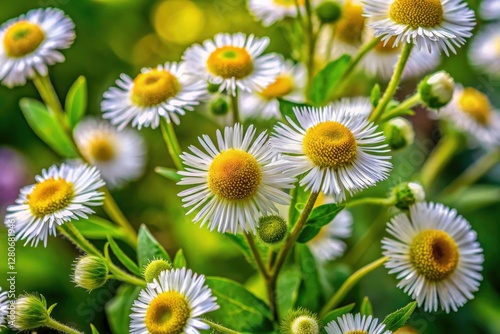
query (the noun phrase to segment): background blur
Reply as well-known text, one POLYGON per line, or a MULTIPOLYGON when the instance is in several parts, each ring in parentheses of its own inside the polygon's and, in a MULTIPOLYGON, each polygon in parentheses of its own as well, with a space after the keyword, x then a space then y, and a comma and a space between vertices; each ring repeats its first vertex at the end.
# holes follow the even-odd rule
MULTIPOLYGON (((89 114, 100 115, 99 106, 103 92, 112 85, 122 71, 134 77, 141 67, 179 59, 186 46, 206 39, 221 31, 254 33, 271 37, 272 43, 268 50, 290 55, 290 50, 279 27, 264 28, 249 15, 244 0, 191 1, 185 0, 28 0, 14 1, 0 0, 0 23, 37 7, 60 7, 75 21, 77 36, 75 44, 65 52, 66 62, 51 68, 51 76, 59 96, 63 99, 71 84, 80 75, 85 75, 89 85, 89 114)), ((253 271, 239 254, 236 248, 220 235, 201 229, 185 217, 176 194, 180 190, 175 184, 153 173, 154 166, 173 166, 159 131, 141 130, 148 143, 148 173, 140 180, 114 193, 119 204, 134 225, 146 224, 172 256, 180 246, 184 249, 189 265, 194 271, 208 275, 220 275, 251 284, 253 271)), ((476 297, 456 314, 428 314, 418 309, 409 323, 421 333, 500 333, 500 267, 495 259, 499 259, 500 171, 497 167, 475 189, 474 194, 450 204, 468 219, 478 233, 480 242, 485 251, 484 281, 476 297)), ((51 237, 47 248, 17 247, 17 293, 40 291, 50 304, 59 303, 52 315, 57 319, 87 332, 91 322, 103 333, 109 332, 104 313, 104 306, 118 286, 115 281, 90 294, 70 282, 73 261, 79 254, 67 240, 51 237)), ((5 206, 13 203, 20 187, 33 183, 34 175, 60 160, 29 128, 18 107, 19 98, 27 96, 40 99, 34 87, 29 83, 24 87, 9 89, 0 85, 0 209, 3 218, 5 206)), ((439 138, 434 125, 422 111, 410 120, 415 124, 420 142, 394 156, 395 170, 393 176, 374 191, 382 193, 413 174, 422 164, 429 150, 439 138)), ((384 269, 379 269, 364 280, 349 296, 348 301, 359 301, 366 295, 370 296, 376 316, 382 317, 409 302, 410 298, 395 286, 397 280, 384 269)), ((465 50, 461 49, 459 55, 447 60, 440 68, 448 70, 460 83, 477 87, 492 98, 500 108, 500 82, 475 74, 467 63, 465 50)), ((183 149, 195 142, 197 135, 215 133, 216 123, 207 121, 207 111, 199 110, 203 117, 194 112, 182 118, 181 125, 176 127, 183 149)), ((440 178, 436 189, 440 189, 480 154, 475 150, 466 150, 455 158, 440 178)), ((348 242, 351 247, 378 213, 374 207, 363 207, 356 210, 354 235, 348 242)), ((0 229, 0 285, 6 290, 6 232, 2 225, 0 229)), ((353 268, 333 262, 324 276, 340 282, 353 268)), ((380 243, 376 242, 354 269, 380 256, 380 243)), ((407 82, 400 93, 404 96, 414 89, 416 82, 407 82)), ((471 8, 477 9, 478 1, 470 1, 471 8)), ((101 247, 103 241, 95 241, 101 247)))

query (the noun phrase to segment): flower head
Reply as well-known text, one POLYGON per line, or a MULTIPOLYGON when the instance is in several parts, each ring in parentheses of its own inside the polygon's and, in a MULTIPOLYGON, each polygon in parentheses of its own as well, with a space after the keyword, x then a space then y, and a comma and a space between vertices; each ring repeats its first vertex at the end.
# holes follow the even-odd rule
POLYGON ((366 315, 362 316, 359 313, 355 315, 351 314, 346 314, 336 320, 332 321, 325 327, 325 331, 329 334, 390 334, 393 333, 385 329, 385 324, 378 324, 378 319, 366 315))
POLYGON ((105 260, 101 258, 96 256, 87 255, 79 258, 76 262, 74 271, 73 280, 76 284, 76 285, 89 291, 97 289, 104 285, 107 281, 109 272, 108 266, 105 260))
MULTIPOLYGON (((287 17, 297 17, 297 5, 295 0, 248 0, 248 7, 249 11, 253 14, 256 19, 262 21, 264 26, 269 26, 277 22, 282 20, 287 17)), ((299 10, 305 11, 305 0, 298 0, 299 10)))
POLYGON ((439 71, 430 75, 423 80, 419 85, 418 90, 422 100, 429 108, 435 109, 439 109, 447 105, 452 99, 455 88, 455 84, 454 80, 447 72, 443 71, 439 71))
POLYGON ((373 108, 372 104, 369 97, 359 96, 357 97, 343 98, 337 101, 330 103, 330 106, 335 110, 344 110, 348 113, 355 115, 363 116, 366 118, 368 118, 373 108))
POLYGON ((288 225, 286 221, 281 217, 277 215, 272 215, 268 216, 264 216, 260 218, 258 223, 257 232, 260 240, 264 243, 268 245, 275 245, 280 243, 286 237, 288 230, 288 225))
POLYGON ((45 298, 41 295, 28 294, 19 297, 15 302, 15 319, 13 323, 14 328, 20 331, 24 331, 41 327, 46 326, 50 319, 50 314, 47 308, 47 304, 45 298))
POLYGON ((321 323, 317 315, 308 310, 303 308, 298 308, 300 309, 290 310, 281 322, 280 329, 280 334, 319 334, 321 327, 321 323))
POLYGON ((32 78, 36 75, 44 76, 48 75, 48 66, 64 61, 64 57, 59 50, 69 48, 75 39, 74 24, 61 10, 53 8, 35 9, 14 19, 9 20, 0 27, 0 79, 4 85, 11 87, 25 84, 27 80, 32 78))
POLYGON ((154 259, 147 264, 144 269, 143 275, 147 283, 151 283, 160 276, 161 272, 173 269, 173 267, 171 263, 165 260, 161 259, 154 259))
POLYGON ((384 133, 387 139, 389 146, 393 151, 402 149, 408 147, 414 143, 415 134, 412 123, 406 119, 401 117, 397 117, 392 119, 387 122, 384 128, 384 133))
POLYGON ((480 13, 481 17, 487 20, 500 20, 500 1, 496 0, 482 0, 480 6, 480 13))
POLYGON ((477 291, 482 277, 480 273, 484 259, 481 248, 476 239, 476 233, 472 231, 469 223, 455 211, 440 204, 428 203, 418 203, 410 208, 409 217, 404 213, 395 216, 388 225, 387 232, 396 239, 384 238, 382 242, 385 256, 390 257, 385 266, 390 269, 389 273, 398 274, 398 287, 402 289, 418 302, 419 307, 423 305, 426 311, 437 311, 439 307, 447 312, 456 311, 468 301, 473 298, 473 292, 477 291))
POLYGON ((469 51, 469 58, 471 63, 478 69, 483 72, 495 77, 500 77, 500 23, 486 26, 484 30, 480 31, 473 39, 469 51))

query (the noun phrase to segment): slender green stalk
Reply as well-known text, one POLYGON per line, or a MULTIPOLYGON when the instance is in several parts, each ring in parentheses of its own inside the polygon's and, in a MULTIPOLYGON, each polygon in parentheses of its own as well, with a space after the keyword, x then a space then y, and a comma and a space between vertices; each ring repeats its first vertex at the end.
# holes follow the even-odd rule
POLYGON ((354 58, 353 58, 344 72, 342 76, 344 80, 345 79, 351 75, 353 71, 362 60, 371 50, 377 46, 380 41, 380 38, 375 38, 363 45, 354 58))
POLYGON ((396 199, 394 196, 390 198, 369 198, 371 197, 356 199, 351 201, 346 204, 346 208, 351 208, 355 206, 362 205, 373 205, 390 206, 396 204, 396 199))
POLYGON ((51 318, 50 317, 46 325, 48 327, 56 330, 63 333, 72 334, 83 334, 83 332, 78 331, 53 319, 51 318))
POLYGON ((376 123, 384 113, 387 106, 393 98, 401 80, 404 69, 409 58, 414 45, 412 42, 404 44, 402 52, 399 59, 392 77, 386 90, 382 98, 377 106, 370 115, 369 120, 376 123))
POLYGON ((233 123, 240 123, 241 121, 239 107, 239 93, 237 87, 235 93, 235 94, 230 96, 232 109, 233 117, 233 123))
POLYGON ((126 239, 131 246, 136 247, 137 245, 137 233, 136 231, 128 220, 118 206, 116 202, 112 196, 107 188, 103 188, 105 195, 105 199, 103 205, 104 210, 115 223, 123 227, 126 232, 126 239))
POLYGON ((213 322, 207 319, 203 319, 202 321, 209 325, 212 329, 221 333, 234 334, 242 334, 242 333, 228 328, 221 325, 213 322))
POLYGON ((295 5, 297 12, 297 18, 299 21, 303 30, 305 31, 306 29, 306 24, 303 17, 301 7, 298 0, 295 0, 295 5))
POLYGON ((458 136, 454 134, 447 134, 439 143, 427 160, 422 168, 421 178, 421 183, 424 189, 428 189, 432 184, 437 176, 442 170, 457 151, 460 147, 460 144, 458 136))
POLYGON ((381 122, 383 122, 400 115, 403 111, 410 109, 419 104, 422 102, 421 97, 419 93, 417 93, 403 101, 396 107, 392 109, 385 113, 384 114, 381 119, 381 122))
POLYGON ((326 47, 326 52, 325 59, 328 61, 330 59, 332 50, 333 49, 337 25, 335 24, 330 24, 330 29, 331 35, 329 39, 328 40, 326 47))
POLYGON ((252 235, 248 233, 244 233, 244 235, 249 246, 252 254, 254 258, 256 264, 263 277, 267 280, 269 278, 269 274, 264 263, 256 245, 253 235, 252 235))
POLYGON ((112 263, 108 262, 108 267, 110 271, 113 275, 111 277, 117 280, 133 285, 141 287, 146 287, 147 284, 144 280, 130 274, 129 274, 118 267, 112 263))
POLYGON ((172 123, 167 121, 166 119, 162 118, 161 123, 161 130, 163 137, 168 149, 170 155, 174 163, 175 167, 179 170, 183 170, 183 166, 181 158, 180 159, 181 151, 180 146, 177 139, 172 123))
POLYGON ((83 251, 89 254, 97 256, 102 258, 103 257, 99 250, 82 235, 70 221, 58 227, 59 231, 69 239, 79 248, 83 251))
POLYGON ((58 120, 65 130, 69 132, 69 126, 65 116, 64 111, 60 103, 54 88, 50 79, 49 75, 41 76, 37 74, 33 79, 35 86, 40 94, 40 95, 45 103, 52 111, 56 116, 58 120))
POLYGON ((363 267, 351 275, 341 286, 327 303, 321 310, 319 314, 320 318, 323 318, 329 311, 333 309, 344 299, 347 294, 355 285, 358 281, 369 273, 376 269, 385 263, 388 259, 388 257, 383 257, 363 267))
MULTIPOLYGON (((308 90, 311 86, 312 80, 314 76, 315 72, 314 64, 315 58, 315 52, 316 48, 317 36, 314 31, 313 20, 313 16, 311 2, 310 0, 305 0, 305 4, 307 19, 307 29, 308 53, 307 58, 308 80, 308 86, 307 84, 308 90)), ((320 25, 320 30, 324 26, 320 25)))

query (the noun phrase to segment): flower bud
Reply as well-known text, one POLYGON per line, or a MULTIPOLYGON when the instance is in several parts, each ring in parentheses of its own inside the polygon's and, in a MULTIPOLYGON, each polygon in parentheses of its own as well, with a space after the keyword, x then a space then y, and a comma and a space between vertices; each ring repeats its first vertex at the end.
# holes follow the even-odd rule
POLYGON ((211 93, 213 94, 218 92, 220 87, 220 84, 208 83, 207 90, 208 90, 210 94, 211 93))
POLYGON ((392 150, 397 150, 402 149, 414 143, 415 133, 412 124, 407 120, 403 118, 397 117, 387 122, 384 129, 384 133, 387 139, 387 142, 392 150))
POLYGON ((162 259, 157 259, 150 262, 149 263, 146 267, 144 271, 144 277, 147 283, 152 283, 155 279, 159 277, 160 273, 167 270, 171 270, 173 268, 171 264, 167 261, 162 259))
POLYGON ((219 116, 226 115, 229 110, 229 103, 227 100, 227 98, 219 95, 219 96, 214 97, 210 102, 209 107, 210 105, 210 110, 212 114, 219 116))
POLYGON ((289 312, 282 322, 281 327, 281 334, 319 334, 321 326, 320 322, 315 314, 303 308, 299 308, 298 310, 293 310, 289 312))
POLYGON ((341 7, 337 2, 331 1, 324 1, 316 7, 316 14, 322 23, 335 23, 340 19, 342 15, 342 11, 341 7))
POLYGON ((108 278, 109 270, 107 264, 104 259, 96 256, 87 255, 78 259, 76 263, 73 277, 73 281, 80 287, 86 289, 90 291, 94 290, 102 286, 107 282, 108 278))
POLYGON ((287 233, 288 229, 287 223, 282 217, 275 215, 265 216, 259 219, 259 223, 257 229, 257 233, 260 239, 265 243, 269 245, 275 245, 282 241, 285 237, 287 233))
POLYGON ((18 330, 22 331, 34 329, 46 326, 50 320, 50 312, 47 308, 46 299, 42 296, 28 294, 19 297, 15 303, 15 319, 13 323, 13 327, 18 330))
POLYGON ((418 183, 412 182, 408 182, 410 183, 405 182, 400 184, 393 189, 396 198, 396 202, 395 206, 401 209, 408 209, 412 205, 419 202, 423 202, 425 199, 425 192, 422 186, 418 183))
POLYGON ((453 78, 445 71, 440 71, 426 77, 419 85, 419 91, 422 101, 430 108, 435 109, 439 109, 447 105, 452 99, 455 87, 455 83, 453 78))

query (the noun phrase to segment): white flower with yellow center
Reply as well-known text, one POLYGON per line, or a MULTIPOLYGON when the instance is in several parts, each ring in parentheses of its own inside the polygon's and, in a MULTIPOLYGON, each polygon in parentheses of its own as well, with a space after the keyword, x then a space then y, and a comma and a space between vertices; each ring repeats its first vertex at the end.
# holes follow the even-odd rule
POLYGON ((498 0, 485 0, 481 1, 480 10, 481 17, 487 20, 500 20, 500 1, 498 0))
POLYGON ((410 207, 409 217, 405 212, 395 216, 388 225, 387 232, 396 239, 383 238, 383 254, 389 258, 385 265, 391 274, 396 274, 399 280, 398 287, 402 289, 418 302, 419 306, 424 306, 425 311, 437 311, 439 307, 449 313, 450 309, 455 311, 473 297, 473 292, 477 291, 482 280, 481 271, 484 258, 475 232, 471 230, 470 224, 454 210, 447 208, 441 204, 427 203, 419 203, 410 207))
POLYGON ((331 321, 325 328, 326 334, 391 334, 392 332, 385 329, 385 325, 381 323, 379 325, 379 320, 370 316, 362 315, 358 313, 357 315, 350 314, 346 314, 341 317, 338 317, 337 320, 331 321))
POLYGON ((7 297, 7 293, 6 291, 2 292, 1 291, 2 290, 0 286, 0 328, 3 326, 4 326, 5 319, 8 314, 8 309, 9 303, 7 297))
POLYGON ((201 225, 208 223, 210 230, 216 229, 220 232, 226 232, 237 233, 240 229, 246 232, 256 232, 256 225, 259 217, 266 214, 279 212, 275 204, 289 204, 290 196, 282 189, 292 189, 295 179, 282 175, 283 163, 277 160, 277 155, 270 147, 266 133, 261 133, 254 142, 255 128, 251 125, 245 133, 241 125, 237 124, 233 127, 226 127, 224 133, 217 131, 217 148, 207 134, 198 139, 206 152, 190 145, 192 153, 183 153, 181 157, 187 170, 178 172, 184 177, 178 184, 192 187, 179 193, 185 207, 191 207, 188 214, 198 209, 194 222, 201 221, 201 225))
POLYGON ((205 284, 205 276, 195 274, 190 270, 184 268, 164 271, 160 273, 159 277, 142 290, 132 306, 130 329, 130 334, 199 334, 201 330, 208 330, 209 326, 203 322, 201 316, 209 312, 219 309, 211 290, 205 284))
POLYGON ((130 123, 134 127, 140 128, 145 127, 158 128, 161 118, 165 118, 169 122, 180 123, 179 115, 184 115, 186 111, 192 111, 199 102, 204 100, 208 94, 206 82, 186 74, 186 66, 182 63, 168 62, 155 68, 143 68, 140 73, 132 80, 127 74, 122 74, 116 82, 118 87, 112 87, 105 92, 101 107, 103 111, 103 118, 108 119, 121 130, 130 123))
POLYGON ((460 85, 456 85, 452 99, 450 103, 438 111, 433 111, 437 118, 448 121, 473 138, 478 143, 491 147, 500 146, 500 111, 496 110, 491 104, 487 96, 474 88, 469 87, 465 88, 460 85))
POLYGON ((64 61, 64 57, 59 50, 69 48, 75 39, 74 24, 61 10, 53 8, 46 9, 36 9, 4 23, 0 28, 0 79, 4 85, 10 87, 18 85, 23 85, 37 74, 43 76, 48 74, 48 66, 64 61))
POLYGON ((472 41, 469 51, 469 57, 470 61, 475 67, 483 72, 492 76, 500 77, 500 24, 496 24, 488 26, 476 36, 472 41))
POLYGON ((286 61, 281 58, 280 72, 277 78, 261 92, 245 93, 241 95, 240 102, 240 107, 241 111, 246 117, 259 116, 267 119, 273 117, 280 118, 279 103, 278 98, 296 102, 302 102, 305 98, 305 94, 304 90, 306 81, 307 71, 303 63, 294 64, 290 59, 286 61))
MULTIPOLYGON (((250 12, 254 15, 256 19, 262 21, 264 26, 269 26, 278 21, 280 21, 287 17, 297 17, 297 5, 296 0, 248 0, 248 8, 250 12)), ((302 13, 305 9, 305 0, 297 0, 302 13)))
POLYGON ((376 126, 366 120, 366 116, 354 115, 346 110, 338 110, 329 106, 321 108, 294 108, 298 124, 287 116, 287 121, 291 126, 281 123, 276 126, 274 137, 272 141, 275 150, 283 154, 283 172, 292 176, 304 175, 299 183, 312 192, 322 192, 327 196, 331 196, 337 202, 343 201, 346 197, 346 192, 352 194, 369 187, 387 178, 392 167, 390 156, 380 155, 388 152, 387 146, 384 142, 385 138, 381 132, 376 132, 376 126))
POLYGON ((41 240, 46 247, 49 234, 56 236, 56 227, 65 223, 80 218, 87 218, 89 214, 95 213, 89 206, 101 206, 105 195, 97 190, 105 185, 98 170, 94 167, 83 165, 70 166, 63 164, 59 168, 54 165, 35 177, 37 183, 21 189, 16 204, 8 207, 5 221, 15 220, 16 240, 26 240, 26 244, 30 243, 36 247, 41 240))
POLYGON ((119 131, 107 122, 92 118, 88 118, 79 123, 74 132, 74 137, 80 151, 89 163, 97 167, 100 171, 103 178, 110 187, 120 187, 126 182, 139 178, 144 171, 146 154, 145 144, 141 136, 131 129, 126 129, 119 131))
POLYGON ((278 56, 274 54, 270 54, 262 55, 270 41, 268 37, 257 38, 253 35, 247 36, 242 33, 231 34, 221 33, 215 36, 213 41, 208 39, 201 45, 195 45, 187 49, 182 58, 186 63, 187 68, 193 76, 206 78, 210 83, 220 85, 219 91, 227 90, 228 94, 235 95, 237 89, 248 92, 262 91, 266 87, 274 82, 280 71, 280 65, 278 56))
POLYGON ((360 115, 368 118, 373 108, 371 101, 369 97, 357 96, 358 97, 343 98, 337 101, 333 102, 329 104, 334 110, 343 110, 354 115, 360 115))
POLYGON ((402 43, 414 43, 418 48, 440 53, 442 51, 448 56, 450 51, 456 54, 456 48, 461 47, 472 34, 472 30, 475 24, 474 13, 463 0, 364 0, 365 16, 372 19, 369 25, 373 30, 376 36, 382 36, 382 41, 389 41, 393 36, 395 37, 391 42, 395 47, 402 43))

